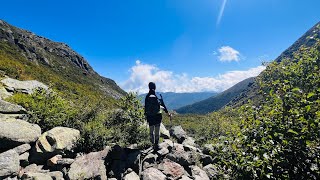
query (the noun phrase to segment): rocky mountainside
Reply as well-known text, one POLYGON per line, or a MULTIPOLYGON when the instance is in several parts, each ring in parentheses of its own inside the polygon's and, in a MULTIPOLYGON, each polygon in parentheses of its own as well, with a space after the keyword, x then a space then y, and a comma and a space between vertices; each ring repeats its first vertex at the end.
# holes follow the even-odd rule
MULTIPOLYGON (((319 22, 310 29, 300 38, 292 45, 282 53, 281 54, 280 56, 275 59, 276 62, 280 62, 287 58, 291 59, 295 59, 293 58, 295 54, 295 53, 299 51, 301 48, 306 47, 314 47, 315 43, 320 40, 320 22, 319 22)), ((245 89, 243 93, 240 94, 229 102, 227 106, 233 107, 240 106, 251 100, 254 102, 258 102, 263 98, 259 95, 258 91, 259 87, 257 82, 254 82, 251 86, 245 89)))
POLYGON ((218 110, 224 106, 234 98, 240 94, 246 89, 252 85, 254 81, 254 78, 249 78, 240 82, 228 89, 214 96, 196 103, 182 107, 176 110, 178 113, 183 114, 192 114, 190 113, 197 114, 204 114, 212 112, 218 110))
POLYGON ((55 74, 64 80, 86 85, 91 86, 102 91, 107 95, 118 98, 125 93, 113 80, 103 77, 96 73, 86 60, 80 55, 70 48, 67 44, 55 42, 43 37, 37 35, 33 33, 13 26, 0 19, 0 55, 3 55, 2 59, 8 59, 6 64, 1 64, 0 70, 2 70, 10 76, 18 76, 15 78, 23 79, 23 75, 30 79, 31 78, 35 78, 47 83, 53 83, 48 77, 40 78, 28 71, 28 69, 22 67, 15 72, 14 67, 9 66, 16 62, 11 61, 18 61, 24 65, 28 64, 24 61, 33 62, 30 66, 31 71, 36 71, 36 68, 44 69, 49 73, 42 76, 49 76, 50 73, 55 74))
POLYGON ((37 81, 20 81, 9 78, 5 78, 1 80, 0 93, 0 179, 34 179, 59 180, 68 179, 72 180, 87 179, 100 179, 104 180, 108 179, 139 180, 155 180, 177 179, 188 180, 195 179, 204 180, 215 179, 218 172, 217 167, 213 164, 215 160, 210 154, 213 150, 211 144, 202 149, 195 143, 194 139, 188 136, 181 126, 175 126, 171 128, 170 133, 166 130, 164 126, 161 126, 161 134, 163 141, 159 144, 159 148, 155 150, 151 148, 145 149, 140 149, 134 144, 127 147, 121 147, 115 144, 106 147, 101 151, 88 153, 76 152, 75 149, 80 138, 80 131, 74 128, 62 127, 55 127, 45 132, 43 132, 39 125, 28 122, 29 116, 24 108, 18 105, 2 100, 20 92, 28 94, 32 94, 39 87, 47 91, 52 91, 46 85, 37 81))
MULTIPOLYGON (((163 97, 167 108, 171 110, 174 110, 187 105, 192 104, 199 101, 206 99, 213 96, 217 94, 218 93, 212 92, 203 92, 185 93, 176 93, 172 92, 158 93, 157 91, 158 97, 160 97, 160 93, 163 97)), ((139 95, 140 99, 141 97, 141 101, 144 105, 144 101, 146 94, 139 95)))

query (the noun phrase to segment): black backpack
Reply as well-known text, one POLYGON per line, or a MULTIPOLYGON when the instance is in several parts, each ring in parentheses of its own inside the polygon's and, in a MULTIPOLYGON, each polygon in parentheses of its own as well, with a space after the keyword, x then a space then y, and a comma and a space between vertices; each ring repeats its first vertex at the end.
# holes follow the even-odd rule
POLYGON ((155 94, 154 96, 156 97, 149 97, 153 95, 147 95, 146 99, 145 100, 145 112, 147 116, 154 116, 161 113, 160 108, 160 104, 157 96, 155 94))

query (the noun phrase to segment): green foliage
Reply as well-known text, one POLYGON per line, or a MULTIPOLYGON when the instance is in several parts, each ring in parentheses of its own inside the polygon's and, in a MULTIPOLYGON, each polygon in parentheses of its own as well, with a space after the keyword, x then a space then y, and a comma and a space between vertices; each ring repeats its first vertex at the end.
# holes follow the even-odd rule
POLYGON ((28 110, 30 115, 29 122, 39 124, 44 131, 46 131, 54 127, 59 126, 73 126, 77 112, 77 110, 73 107, 72 107, 70 102, 62 98, 57 94, 53 92, 48 92, 43 89, 38 89, 30 95, 25 94, 21 93, 18 93, 8 99, 10 101, 20 105, 24 107, 28 110))
POLYGON ((275 62, 270 64, 258 80, 260 84, 260 92, 264 98, 258 106, 247 104, 239 108, 239 115, 242 120, 240 127, 241 131, 235 136, 230 136, 225 139, 221 143, 215 144, 216 151, 213 155, 218 158, 218 162, 221 168, 232 177, 239 179, 316 179, 320 177, 320 166, 319 162, 320 158, 320 135, 319 131, 320 119, 320 63, 319 42, 315 48, 302 48, 295 54, 294 59, 287 59, 279 63, 275 62))

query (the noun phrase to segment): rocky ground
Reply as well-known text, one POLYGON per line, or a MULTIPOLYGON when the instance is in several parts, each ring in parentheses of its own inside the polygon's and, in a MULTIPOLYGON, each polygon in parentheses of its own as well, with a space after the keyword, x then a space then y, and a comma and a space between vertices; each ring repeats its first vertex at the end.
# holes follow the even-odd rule
POLYGON ((214 159, 209 155, 213 148, 208 145, 201 149, 186 133, 180 126, 176 126, 170 129, 170 134, 162 124, 161 130, 161 134, 164 139, 159 145, 159 149, 155 151, 151 148, 147 149, 138 149, 134 144, 128 147, 121 147, 117 145, 107 146, 104 150, 87 154, 75 153, 73 149, 80 137, 80 130, 64 127, 56 127, 46 132, 42 132, 40 127, 36 124, 32 124, 26 121, 28 117, 27 112, 24 108, 18 105, 7 102, 4 99, 17 92, 30 93, 36 88, 41 87, 48 90, 46 85, 36 81, 23 82, 8 78, 1 80, 0 93, 0 179, 54 179, 58 180, 65 179, 75 180, 80 179, 96 179, 153 180, 179 179, 184 180, 194 179, 197 180, 204 180, 215 179, 217 174, 217 168, 214 164, 214 159))

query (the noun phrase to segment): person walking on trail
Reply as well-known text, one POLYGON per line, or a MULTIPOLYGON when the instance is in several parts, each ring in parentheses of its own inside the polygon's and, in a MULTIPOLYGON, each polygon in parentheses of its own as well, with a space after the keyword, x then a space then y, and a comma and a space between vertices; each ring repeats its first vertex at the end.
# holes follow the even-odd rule
POLYGON ((158 99, 158 98, 155 92, 156 88, 156 86, 154 82, 150 82, 148 86, 149 86, 149 93, 146 95, 145 100, 145 114, 147 121, 149 125, 150 133, 150 140, 153 145, 153 149, 158 149, 159 138, 160 134, 160 126, 162 119, 162 108, 171 118, 171 114, 168 111, 162 99, 158 99))

